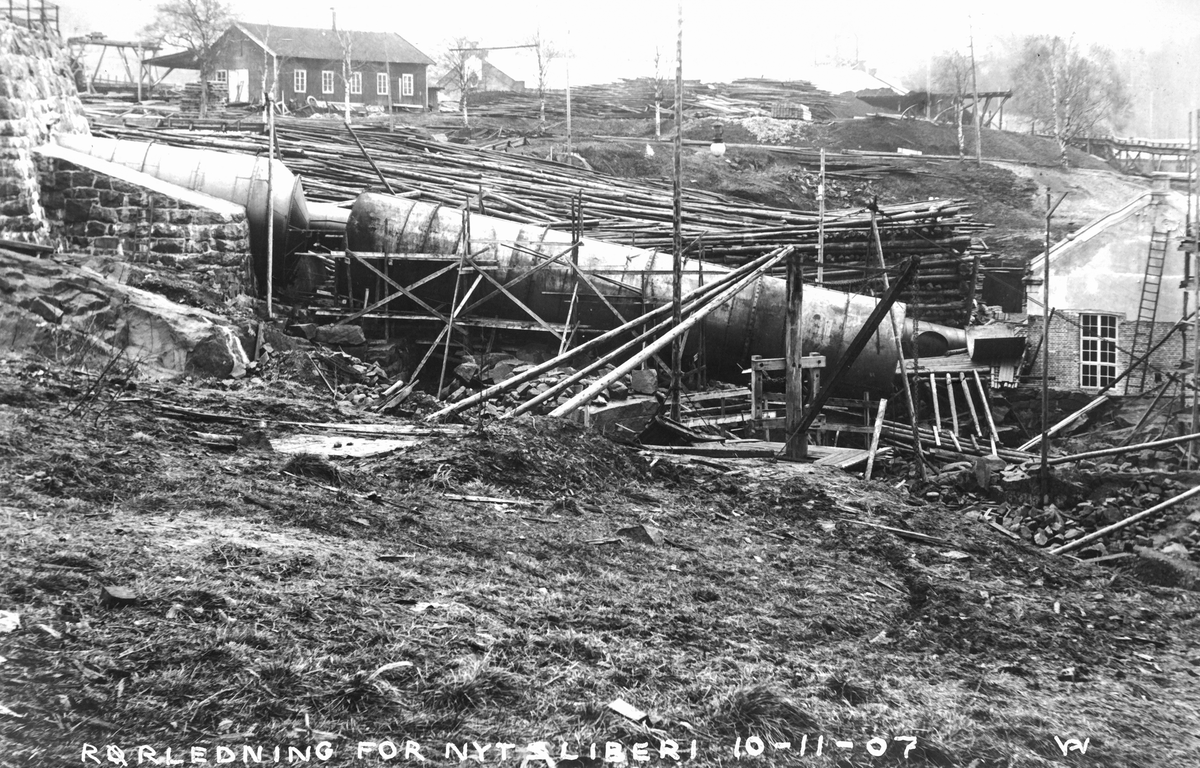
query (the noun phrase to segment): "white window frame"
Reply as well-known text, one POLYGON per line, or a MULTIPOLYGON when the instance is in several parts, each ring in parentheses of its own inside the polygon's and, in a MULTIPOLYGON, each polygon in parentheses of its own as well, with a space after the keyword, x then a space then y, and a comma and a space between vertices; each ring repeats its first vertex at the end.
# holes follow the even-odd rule
POLYGON ((307 93, 307 71, 304 69, 294 69, 293 76, 293 89, 294 93, 307 93))
POLYGON ((216 70, 214 74, 216 82, 223 84, 228 84, 228 70, 224 69, 220 69, 216 70))
POLYGON ((335 72, 327 70, 321 72, 322 95, 330 95, 335 93, 335 72))
POLYGON ((362 71, 351 73, 349 87, 349 93, 352 95, 362 95, 362 71))
POLYGON ((402 97, 414 95, 414 83, 415 79, 413 74, 409 73, 405 73, 400 75, 400 92, 402 97))
POLYGON ((376 82, 376 89, 377 95, 384 96, 389 95, 389 78, 387 73, 382 72, 377 73, 376 82))
POLYGON ((1082 389, 1101 389, 1112 383, 1117 377, 1118 351, 1119 316, 1101 313, 1080 313, 1080 385, 1082 389))

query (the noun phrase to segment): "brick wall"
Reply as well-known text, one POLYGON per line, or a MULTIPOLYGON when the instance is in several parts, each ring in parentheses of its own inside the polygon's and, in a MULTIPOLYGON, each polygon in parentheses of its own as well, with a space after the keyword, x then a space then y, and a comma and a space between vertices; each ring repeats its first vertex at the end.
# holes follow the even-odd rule
MULTIPOLYGON (((1055 312, 1050 324, 1049 343, 1051 388, 1061 391, 1097 391, 1097 387, 1085 390, 1081 386, 1081 312, 1055 312)), ((1150 357, 1152 368, 1145 378, 1145 389, 1151 389, 1165 378, 1165 372, 1177 372, 1183 351, 1184 336, 1177 332, 1150 357)), ((1132 361, 1130 354, 1136 322, 1120 318, 1117 324, 1117 375, 1121 374, 1132 361)), ((1036 353, 1036 359, 1032 360, 1031 376, 1041 377, 1043 354, 1038 341, 1041 337, 1042 317, 1038 315, 1029 317, 1028 348, 1031 355, 1036 353)), ((1142 378, 1139 372, 1118 385, 1118 394, 1138 394, 1142 378)), ((1155 326, 1152 344, 1161 340, 1174 326, 1175 322, 1157 322, 1155 326)), ((1190 345, 1194 339, 1189 327, 1187 335, 1190 345)))
POLYGON ((61 241, 65 250, 104 255, 115 255, 128 262, 161 265, 203 274, 213 289, 227 297, 251 292, 249 226, 244 213, 233 214, 203 208, 61 160, 42 158, 41 196, 52 234, 61 241))

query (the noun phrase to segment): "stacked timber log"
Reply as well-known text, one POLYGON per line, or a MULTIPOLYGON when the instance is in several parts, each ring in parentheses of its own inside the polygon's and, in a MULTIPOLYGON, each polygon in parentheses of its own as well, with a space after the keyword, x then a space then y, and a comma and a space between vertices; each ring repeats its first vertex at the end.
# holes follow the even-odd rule
MULTIPOLYGON (((180 113, 186 115, 199 115, 201 103, 201 83, 192 81, 184 86, 180 102, 180 113)), ((223 111, 226 107, 228 99, 226 92, 221 83, 209 82, 207 107, 211 114, 223 111)))
MULTIPOLYGON (((406 197, 459 207, 467 204, 493 217, 569 230, 575 201, 582 203, 582 233, 595 239, 666 251, 672 248, 672 189, 666 180, 623 179, 539 158, 447 143, 420 136, 416 131, 364 127, 355 129, 361 149, 343 124, 331 120, 281 119, 276 122, 280 156, 290 170, 302 177, 308 199, 333 202, 349 201, 365 190, 388 190, 406 197)), ((972 234, 984 229, 968 215, 965 200, 932 200, 911 204, 879 206, 878 226, 888 271, 894 274, 909 256, 922 255, 923 272, 901 299, 919 319, 950 324, 965 324, 973 305, 975 264, 972 234)), ((782 246, 794 246, 815 266, 818 249, 818 213, 759 205, 700 190, 685 189, 683 231, 693 257, 737 266, 782 246)), ((831 287, 852 292, 879 293, 884 283, 868 210, 854 209, 826 213, 823 280, 831 287)), ((266 150, 266 137, 258 133, 205 133, 121 126, 95 126, 95 134, 181 146, 259 153, 266 150)), ((831 156, 830 165, 850 166, 853 156, 831 156)))
MULTIPOLYGON (((684 81, 684 119, 714 117, 735 118, 771 115, 775 104, 802 104, 809 109, 813 119, 831 119, 834 115, 833 106, 837 98, 805 81, 782 81, 766 79, 740 79, 728 84, 706 84, 699 81, 684 81)), ((664 78, 656 83, 654 77, 626 78, 613 83, 576 87, 571 90, 572 116, 585 119, 648 119, 654 117, 656 102, 664 119, 673 119, 675 94, 673 78, 664 78)), ((482 92, 471 95, 469 110, 474 116, 497 118, 531 118, 539 114, 541 100, 535 91, 518 92, 482 92)), ((566 92, 560 89, 546 92, 546 117, 555 120, 565 119, 566 92)))

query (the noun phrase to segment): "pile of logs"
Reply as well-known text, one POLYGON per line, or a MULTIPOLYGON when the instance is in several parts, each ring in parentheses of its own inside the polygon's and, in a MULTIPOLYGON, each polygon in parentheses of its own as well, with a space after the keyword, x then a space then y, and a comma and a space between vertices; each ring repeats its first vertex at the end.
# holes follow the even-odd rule
MULTIPOLYGON (((309 199, 338 202, 351 199, 371 188, 458 207, 467 204, 491 216, 561 229, 571 228, 574 201, 582 203, 582 231, 586 237, 666 251, 672 248, 672 190, 666 181, 619 178, 542 159, 441 142, 419 136, 415 131, 360 127, 353 136, 341 122, 313 119, 280 119, 277 124, 279 154, 286 165, 302 179, 309 199)), ((969 316, 975 288, 973 234, 984 229, 967 214, 967 202, 959 200, 930 200, 910 204, 879 206, 876 220, 891 278, 910 255, 923 255, 923 273, 902 298, 921 319, 950 324, 964 323, 969 316)), ((781 246, 794 246, 815 266, 818 249, 818 213, 759 205, 700 190, 685 189, 683 231, 692 256, 719 263, 739 265, 781 246)), ((827 212, 825 219, 824 276, 829 286, 852 292, 879 292, 883 281, 868 210, 856 209, 827 212)), ((266 137, 256 133, 211 134, 119 126, 96 126, 97 135, 258 154, 266 150, 266 137)), ((852 156, 834 156, 830 163, 848 165, 852 156)))
MULTIPOLYGON (((684 81, 684 119, 697 119, 709 117, 736 118, 772 115, 772 105, 783 103, 806 105, 814 119, 831 119, 834 115, 833 106, 837 98, 805 81, 782 81, 766 79, 741 79, 728 83, 705 84, 699 81, 684 81)), ((575 87, 571 91, 572 117, 588 119, 649 119, 654 117, 656 103, 664 120, 673 119, 675 95, 674 78, 665 77, 658 81, 650 77, 624 79, 613 83, 575 87)), ((503 118, 533 118, 539 115, 541 99, 535 91, 513 92, 477 92, 470 97, 468 112, 478 117, 503 118)), ((566 93, 560 89, 546 92, 546 115, 548 119, 561 120, 566 118, 566 93)))

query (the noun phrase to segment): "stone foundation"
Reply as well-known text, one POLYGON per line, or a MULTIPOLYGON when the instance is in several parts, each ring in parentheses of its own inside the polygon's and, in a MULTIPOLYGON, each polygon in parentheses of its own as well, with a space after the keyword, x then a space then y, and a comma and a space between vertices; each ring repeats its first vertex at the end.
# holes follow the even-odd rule
POLYGON ((79 100, 65 50, 56 43, 24 28, 0 19, 0 238, 26 242, 46 243, 48 233, 39 187, 37 166, 31 154, 33 148, 45 143, 53 132, 66 133, 90 133, 89 128, 79 100))
POLYGON ((52 235, 60 241, 63 250, 116 257, 134 264, 160 265, 189 272, 204 279, 210 288, 227 298, 252 291, 249 227, 245 214, 210 210, 56 158, 41 158, 41 193, 52 235))

